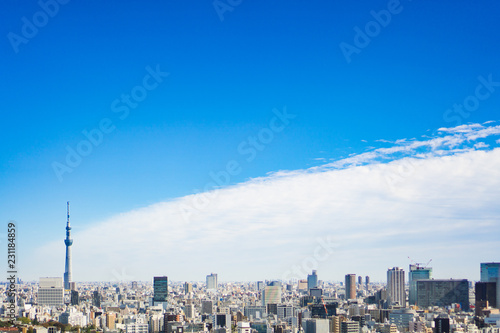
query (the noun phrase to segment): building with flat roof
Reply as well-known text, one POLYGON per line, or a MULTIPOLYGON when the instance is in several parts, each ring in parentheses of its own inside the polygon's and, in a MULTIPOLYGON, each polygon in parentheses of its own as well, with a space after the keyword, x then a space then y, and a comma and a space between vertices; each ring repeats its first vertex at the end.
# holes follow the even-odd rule
POLYGON ((394 305, 398 305, 404 307, 406 306, 405 278, 405 273, 403 269, 399 267, 393 267, 392 269, 388 269, 387 274, 387 295, 388 303, 394 305))
POLYGON ((41 277, 39 282, 38 295, 38 305, 58 306, 64 304, 64 294, 63 279, 56 277, 41 277))
POLYGON ((408 273, 409 281, 408 279, 409 285, 409 305, 416 305, 417 300, 416 287, 416 280, 427 280, 432 278, 432 268, 428 267, 418 266, 420 265, 410 265, 409 268, 409 275, 408 273))
POLYGON ((455 303, 460 304, 463 310, 468 311, 469 309, 469 284, 467 279, 457 280, 459 279, 439 280, 432 279, 430 280, 420 280, 416 281, 417 285, 417 306, 424 308, 435 306, 443 307, 450 306, 455 303))

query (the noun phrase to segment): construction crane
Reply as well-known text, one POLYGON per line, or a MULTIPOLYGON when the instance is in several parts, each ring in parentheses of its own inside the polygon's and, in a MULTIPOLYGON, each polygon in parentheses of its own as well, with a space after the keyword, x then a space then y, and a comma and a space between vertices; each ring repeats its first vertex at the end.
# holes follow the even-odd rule
POLYGON ((418 269, 426 267, 432 262, 432 259, 430 259, 427 263, 423 264, 425 263, 419 263, 415 261, 408 256, 408 258, 412 264, 416 266, 417 268, 418 269))
POLYGON ((323 295, 322 297, 321 295, 321 300, 323 304, 325 310, 325 314, 327 318, 328 317, 328 313, 326 305, 324 301, 323 295))

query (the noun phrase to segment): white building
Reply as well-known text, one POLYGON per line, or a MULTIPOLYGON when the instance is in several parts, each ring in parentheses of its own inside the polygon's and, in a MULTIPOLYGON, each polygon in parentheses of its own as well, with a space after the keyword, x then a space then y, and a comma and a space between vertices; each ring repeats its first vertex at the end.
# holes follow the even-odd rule
POLYGON ((237 325, 238 333, 251 333, 251 328, 249 322, 238 322, 237 325))
POLYGON ((48 277, 45 278, 41 277, 40 279, 38 291, 38 305, 58 306, 64 304, 64 296, 63 279, 55 277, 50 278, 48 277))
POLYGON ((137 323, 133 323, 127 324, 125 325, 125 329, 126 333, 150 333, 148 332, 149 328, 149 325, 145 323, 139 323, 135 322, 137 323))

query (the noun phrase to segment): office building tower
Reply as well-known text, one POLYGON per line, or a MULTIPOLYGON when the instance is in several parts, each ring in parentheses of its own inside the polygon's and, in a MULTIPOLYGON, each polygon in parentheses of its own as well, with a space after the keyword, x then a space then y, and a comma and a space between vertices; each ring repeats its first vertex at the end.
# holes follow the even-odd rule
POLYGON ((391 268, 393 269, 388 269, 387 274, 387 293, 388 303, 391 305, 398 305, 404 307, 406 306, 405 278, 404 269, 397 267, 391 268))
POLYGON ((185 284, 184 282, 184 292, 186 295, 193 292, 193 287, 192 283, 190 283, 186 282, 185 284))
POLYGON ((38 305, 59 306, 64 304, 64 292, 63 281, 61 278, 53 277, 41 277, 39 282, 38 295, 38 305))
POLYGON ((301 291, 307 291, 307 280, 305 279, 303 279, 298 281, 298 290, 301 291))
POLYGON ((74 290, 71 290, 71 305, 79 305, 79 295, 78 291, 74 290))
POLYGON ((467 279, 459 280, 450 279, 448 280, 438 280, 434 279, 432 280, 417 280, 417 306, 424 308, 435 306, 443 307, 450 306, 455 303, 460 305, 462 310, 469 311, 469 284, 467 279))
POLYGON ((409 305, 416 305, 417 299, 416 280, 427 280, 432 278, 432 268, 428 267, 424 267, 417 265, 410 265, 409 268, 409 305))
POLYGON ((218 286, 217 275, 218 274, 210 273, 212 274, 208 275, 207 274, 206 281, 207 290, 216 290, 218 286))
POLYGON ((475 285, 475 305, 476 315, 481 316, 481 311, 486 308, 491 307, 496 308, 498 304, 497 291, 497 282, 477 282, 475 285))
POLYGON ((318 285, 318 280, 317 271, 313 269, 312 274, 308 275, 307 279, 308 291, 313 288, 316 288, 318 285))
POLYGON ((66 290, 70 290, 70 284, 72 281, 72 264, 71 247, 73 243, 73 241, 71 238, 70 216, 69 211, 69 200, 67 203, 67 216, 66 237, 65 241, 66 249, 65 267, 64 280, 64 287, 66 290))
POLYGON ((132 281, 131 285, 131 289, 136 290, 138 288, 138 284, 137 281, 132 281))
POLYGON ((356 284, 355 279, 356 281, 356 275, 354 274, 347 274, 345 277, 345 294, 346 294, 345 298, 348 299, 355 299, 356 297, 356 284))
POLYGON ((488 263, 481 263, 480 266, 480 281, 483 282, 496 282, 497 280, 500 276, 500 263, 498 262, 492 262, 488 263))
POLYGON ((340 333, 359 333, 360 331, 359 322, 353 321, 345 321, 340 323, 340 333))
POLYGON ((365 280, 366 285, 367 289, 370 283, 370 279, 369 276, 366 276, 365 279, 365 280))
POLYGON ((257 281, 256 284, 257 290, 260 291, 264 289, 265 285, 266 284, 262 281, 257 281))
POLYGON ((281 302, 281 286, 266 286, 262 292, 262 306, 267 306, 267 304, 280 304, 281 302))
POLYGON ((358 276, 358 284, 359 288, 362 288, 363 287, 362 276, 358 276))
POLYGON ((162 276, 160 277, 154 277, 153 286, 154 291, 153 300, 153 305, 158 302, 159 303, 168 302, 168 277, 166 276, 162 276))
POLYGON ((92 297, 92 304, 96 307, 100 308, 101 306, 101 297, 100 292, 101 291, 97 290, 93 292, 92 297))

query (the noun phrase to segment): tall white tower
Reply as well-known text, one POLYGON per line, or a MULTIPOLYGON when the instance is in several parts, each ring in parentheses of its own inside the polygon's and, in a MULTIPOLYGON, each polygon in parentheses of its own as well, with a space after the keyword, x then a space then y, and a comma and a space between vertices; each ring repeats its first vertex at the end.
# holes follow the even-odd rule
POLYGON ((387 295, 389 304, 393 304, 396 303, 403 307, 406 307, 405 277, 405 273, 403 269, 399 267, 395 267, 388 270, 387 273, 387 295))
POLYGON ((65 263, 64 284, 64 288, 67 290, 71 289, 70 288, 70 282, 72 282, 72 266, 71 251, 71 247, 73 243, 73 241, 71 238, 70 216, 69 209, 69 200, 67 203, 67 216, 66 237, 65 241, 66 249, 66 259, 65 263))

